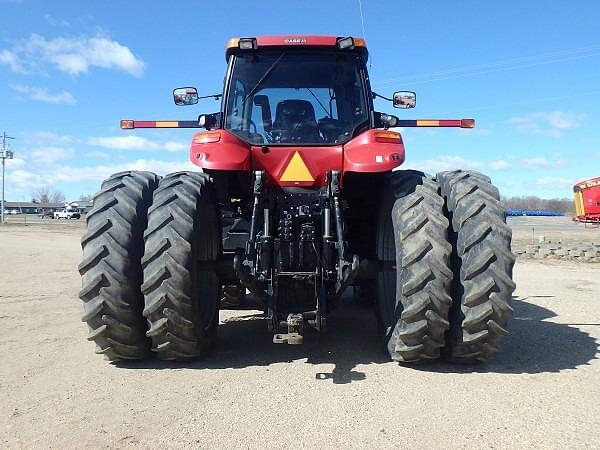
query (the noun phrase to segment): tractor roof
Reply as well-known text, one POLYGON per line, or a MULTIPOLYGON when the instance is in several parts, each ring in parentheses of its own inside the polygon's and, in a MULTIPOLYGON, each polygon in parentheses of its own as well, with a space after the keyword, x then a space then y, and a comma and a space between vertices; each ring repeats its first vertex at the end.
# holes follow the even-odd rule
POLYGON ((276 36, 265 36, 241 38, 233 38, 228 41, 226 47, 226 60, 232 54, 240 52, 253 51, 266 48, 271 49, 302 50, 331 48, 343 51, 356 51, 363 55, 366 59, 368 55, 365 38, 355 37, 321 36, 309 35, 278 35, 276 36))

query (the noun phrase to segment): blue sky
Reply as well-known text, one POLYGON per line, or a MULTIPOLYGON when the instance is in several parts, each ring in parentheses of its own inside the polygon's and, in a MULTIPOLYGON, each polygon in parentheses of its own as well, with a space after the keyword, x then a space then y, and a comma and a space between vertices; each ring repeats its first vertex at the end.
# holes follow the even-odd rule
MULTIPOLYGON (((36 187, 46 184, 64 192, 69 200, 95 192, 103 178, 114 172, 131 168, 157 171, 161 174, 190 167, 186 157, 191 130, 140 130, 125 133, 118 128, 120 118, 193 120, 201 113, 218 111, 219 103, 206 99, 193 108, 176 108, 172 103, 171 88, 194 84, 202 94, 220 93, 225 69, 224 46, 229 37, 283 34, 363 35, 358 0, 313 1, 203 2, 98 1, 92 2, 24 0, 0 0, 0 128, 18 139, 10 143, 16 159, 7 163, 7 200, 29 200, 36 187)), ((477 169, 491 176, 504 195, 538 195, 544 197, 570 197, 573 182, 600 175, 600 133, 596 124, 600 119, 600 2, 572 1, 435 2, 362 0, 365 33, 371 56, 373 89, 387 96, 395 90, 416 90, 418 99, 416 110, 394 110, 385 102, 376 103, 377 110, 395 113, 402 118, 476 118, 475 130, 435 129, 403 129, 407 155, 406 166, 431 172, 456 168, 477 169)))

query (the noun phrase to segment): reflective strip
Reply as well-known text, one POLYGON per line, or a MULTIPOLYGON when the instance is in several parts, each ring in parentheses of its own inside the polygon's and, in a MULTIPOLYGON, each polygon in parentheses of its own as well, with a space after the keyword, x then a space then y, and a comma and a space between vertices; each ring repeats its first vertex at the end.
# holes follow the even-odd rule
POLYGON ((417 120, 416 122, 416 126, 419 127, 421 126, 426 127, 438 127, 440 121, 438 120, 417 120))
POLYGON ((440 120, 439 122, 439 126, 442 127, 462 127, 462 121, 460 120, 440 120))
POLYGON ((178 121, 156 121, 156 128, 177 128, 180 126, 179 125, 178 121))

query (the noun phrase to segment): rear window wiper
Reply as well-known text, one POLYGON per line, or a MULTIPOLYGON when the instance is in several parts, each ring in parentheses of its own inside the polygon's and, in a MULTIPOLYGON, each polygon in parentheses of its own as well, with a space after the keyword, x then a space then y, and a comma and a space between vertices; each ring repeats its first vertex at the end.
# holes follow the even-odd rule
POLYGON ((254 94, 259 87, 266 79, 272 72, 286 54, 284 51, 271 65, 264 73, 262 76, 252 88, 245 97, 243 103, 245 104, 248 99, 254 94))

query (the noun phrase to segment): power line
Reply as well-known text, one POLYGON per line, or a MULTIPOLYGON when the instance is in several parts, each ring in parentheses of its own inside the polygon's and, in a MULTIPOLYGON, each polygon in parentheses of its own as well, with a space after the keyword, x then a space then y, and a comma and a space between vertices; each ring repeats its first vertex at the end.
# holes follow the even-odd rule
POLYGON ((435 111, 431 111, 427 114, 434 116, 438 115, 438 116, 458 114, 463 114, 465 110, 471 113, 479 111, 494 110, 505 107, 526 105, 549 101, 563 100, 580 97, 586 97, 596 95, 600 95, 600 90, 590 90, 592 91, 581 92, 573 94, 557 96, 543 97, 507 103, 498 103, 496 104, 483 106, 465 107, 461 110, 435 111))
POLYGON ((362 5, 362 1, 360 0, 358 0, 359 7, 360 13, 361 22, 362 28, 362 37, 366 39, 365 27, 364 22, 362 5))
POLYGON ((465 66, 426 73, 410 75, 402 77, 398 77, 375 81, 374 85, 382 87, 400 82, 414 84, 419 84, 491 73, 514 70, 518 69, 579 59, 590 57, 600 54, 600 46, 589 46, 584 47, 515 58, 487 63, 465 66))
POLYGON ((598 51, 600 50, 600 46, 597 45, 593 46, 581 47, 537 54, 486 63, 457 67, 433 72, 409 75, 401 77, 396 77, 378 81, 382 83, 390 81, 403 80, 410 80, 416 78, 428 77, 433 76, 450 74, 465 71, 511 64, 527 62, 531 60, 555 57, 566 56, 583 52, 598 51))
MULTIPOLYGON (((362 2, 361 0, 358 0, 360 15, 362 31, 362 36, 366 41, 366 35, 364 19, 363 13, 362 2)), ((373 58, 371 55, 369 63, 369 70, 371 70, 373 66, 373 58)))

